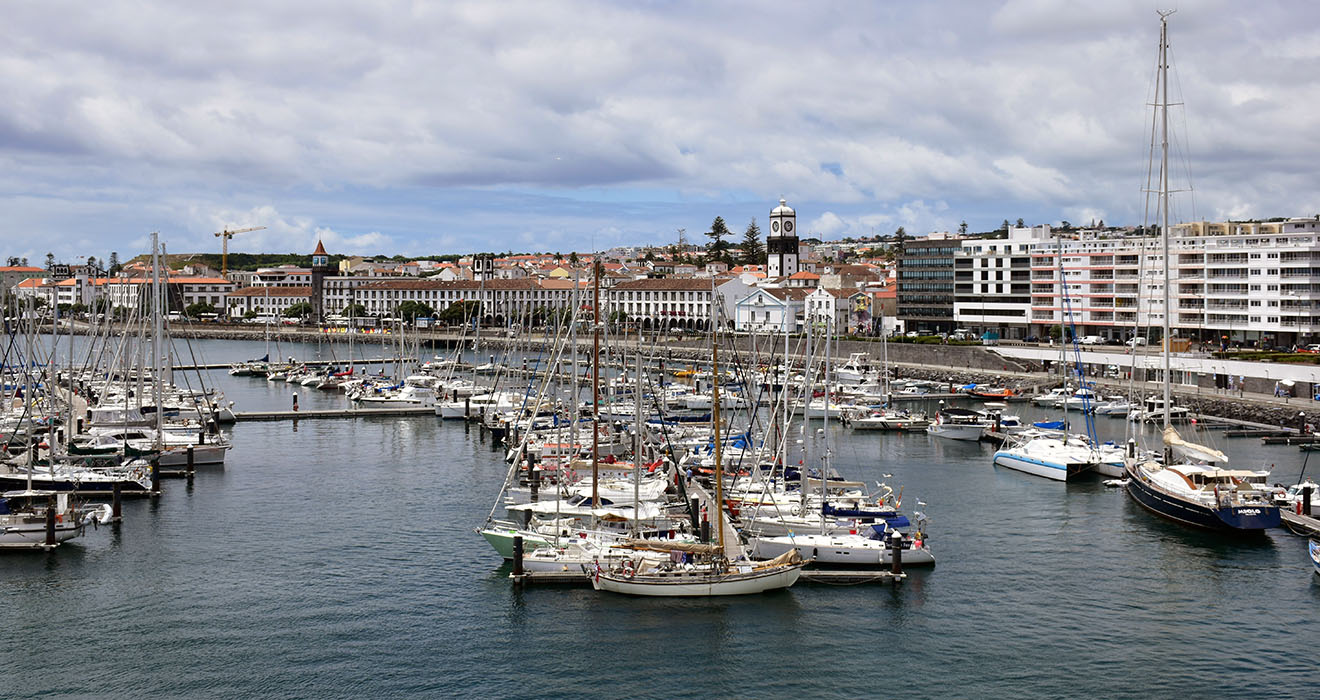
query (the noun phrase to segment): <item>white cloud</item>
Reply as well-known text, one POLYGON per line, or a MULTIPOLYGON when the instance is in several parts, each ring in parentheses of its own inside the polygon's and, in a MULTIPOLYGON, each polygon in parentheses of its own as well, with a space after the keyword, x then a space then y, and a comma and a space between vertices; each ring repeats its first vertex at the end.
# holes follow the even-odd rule
MULTIPOLYGON (((151 226, 185 228, 197 246, 228 215, 271 227, 234 244, 301 249, 322 230, 344 248, 458 246, 468 249, 548 242, 563 248, 656 238, 656 231, 704 227, 716 202, 730 222, 763 213, 784 194, 817 225, 856 235, 876 225, 942 231, 969 217, 973 230, 993 228, 1004 217, 1057 220, 1091 207, 1118 219, 1139 216, 1150 85, 1158 24, 1147 0, 1081 4, 1053 0, 887 5, 629 4, 596 2, 424 3, 390 0, 340 6, 294 0, 280 3, 20 3, 7 8, 0 62, 0 197, 11 216, 0 224, 0 241, 15 249, 34 228, 72 250, 110 215, 122 248, 151 226), (639 205, 668 198, 668 211, 639 205)), ((1318 10, 1308 5, 1252 6, 1207 0, 1172 17, 1172 32, 1193 168, 1203 209, 1259 216, 1292 215, 1298 206, 1320 207, 1304 174, 1320 153, 1314 42, 1318 10)))

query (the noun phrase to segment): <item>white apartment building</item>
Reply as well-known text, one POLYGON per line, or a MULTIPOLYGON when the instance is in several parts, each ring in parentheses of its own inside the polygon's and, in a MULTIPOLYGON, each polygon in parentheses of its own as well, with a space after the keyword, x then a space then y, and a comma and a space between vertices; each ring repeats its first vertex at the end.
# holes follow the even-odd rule
MULTIPOLYGON (((1320 220, 1308 218, 1261 222, 1193 222, 1171 226, 1169 275, 1172 280, 1170 326, 1174 335, 1210 342, 1226 339, 1232 342, 1267 341, 1284 346, 1309 342, 1320 335, 1320 264, 1320 220)), ((1083 231, 1066 234, 1062 244, 1062 273, 1067 295, 1060 295, 1058 240, 1034 242, 1031 252, 1031 334, 1043 337, 1065 317, 1078 334, 1121 339, 1164 324, 1164 257, 1160 237, 1110 232, 1083 231)), ((960 325, 980 328, 987 317, 974 315, 974 302, 955 311, 960 325)), ((971 289, 975 293, 985 293, 982 287, 971 289)))
POLYGON ((1050 225, 1033 227, 1012 227, 1004 239, 967 239, 961 241, 961 248, 954 262, 954 318, 959 326, 998 333, 1001 338, 1020 339, 1031 335, 1032 311, 1032 249, 1048 243, 1052 234, 1050 225))

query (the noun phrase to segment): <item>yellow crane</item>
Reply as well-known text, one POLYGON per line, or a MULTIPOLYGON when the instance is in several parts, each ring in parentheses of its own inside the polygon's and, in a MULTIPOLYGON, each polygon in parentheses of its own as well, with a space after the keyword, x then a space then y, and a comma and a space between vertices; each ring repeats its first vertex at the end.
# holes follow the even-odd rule
POLYGON ((227 252, 229 240, 235 235, 241 233, 266 229, 262 226, 231 230, 226 229, 220 232, 216 232, 212 235, 222 238, 222 277, 227 275, 227 252))

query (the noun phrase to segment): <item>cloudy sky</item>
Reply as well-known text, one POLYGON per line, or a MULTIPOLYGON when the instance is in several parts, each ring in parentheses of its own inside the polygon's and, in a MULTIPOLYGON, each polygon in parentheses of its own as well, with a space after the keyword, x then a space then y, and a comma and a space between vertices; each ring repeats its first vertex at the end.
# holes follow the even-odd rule
MULTIPOLYGON (((583 250, 673 242, 680 227, 696 237, 720 214, 738 232, 785 197, 799 212, 799 229, 827 237, 955 229, 965 219, 973 231, 994 229, 1003 220, 1141 223, 1158 34, 1157 3, 1150 0, 959 2, 410 2, 396 1, 7 2, 0 40, 0 236, 6 256, 136 255, 155 228, 174 252, 219 250, 211 231, 244 225, 269 228, 234 238, 232 250, 307 253, 320 236, 332 252, 418 255, 491 250, 583 250)), ((1175 96, 1176 170, 1195 190, 1178 201, 1177 219, 1320 214, 1320 7, 1310 2, 1208 0, 1181 4, 1170 22, 1175 96)))

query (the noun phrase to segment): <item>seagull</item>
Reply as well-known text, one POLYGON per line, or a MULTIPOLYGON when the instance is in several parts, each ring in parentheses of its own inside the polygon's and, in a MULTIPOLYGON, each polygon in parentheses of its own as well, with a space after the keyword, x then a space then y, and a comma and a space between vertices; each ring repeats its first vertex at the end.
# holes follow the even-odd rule
POLYGON ((892 478, 893 475, 888 473, 883 473, 882 476, 884 478, 892 478))

